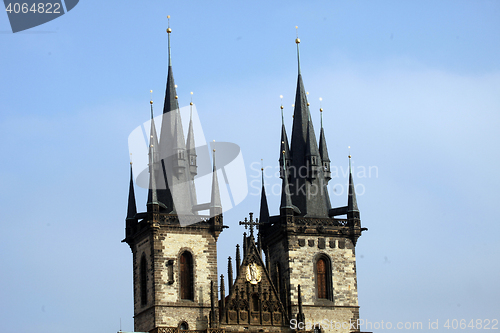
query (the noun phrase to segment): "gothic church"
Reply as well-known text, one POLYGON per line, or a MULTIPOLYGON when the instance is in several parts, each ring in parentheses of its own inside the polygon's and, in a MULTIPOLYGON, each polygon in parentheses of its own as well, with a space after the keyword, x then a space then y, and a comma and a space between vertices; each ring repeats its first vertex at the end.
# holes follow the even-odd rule
MULTIPOLYGON (((263 183, 259 219, 251 215, 239 223, 249 228, 249 233, 244 235, 242 246, 236 245, 235 260, 228 258, 227 275, 218 275, 217 258, 217 240, 224 227, 214 154, 212 178, 211 202, 202 204, 197 202, 194 180, 198 170, 192 120, 189 124, 187 139, 184 138, 170 56, 170 27, 168 30, 169 63, 162 123, 159 139, 156 132, 151 101, 151 124, 149 148, 149 188, 146 212, 137 212, 131 167, 128 208, 124 241, 130 246, 133 256, 134 328, 136 332, 172 333, 185 332, 233 332, 237 331, 268 332, 314 331, 319 332, 359 332, 358 328, 345 324, 355 322, 359 317, 356 270, 355 247, 359 237, 366 228, 361 227, 352 174, 350 170, 347 206, 332 209, 326 186, 331 178, 330 163, 323 125, 321 126, 318 145, 299 66, 290 146, 285 127, 282 121, 279 158, 282 189, 279 215, 270 217, 263 183), (199 215, 200 211, 210 211, 210 216, 199 215), (303 323, 322 323, 312 327, 303 323)), ((300 41, 297 37, 297 55, 300 41)))

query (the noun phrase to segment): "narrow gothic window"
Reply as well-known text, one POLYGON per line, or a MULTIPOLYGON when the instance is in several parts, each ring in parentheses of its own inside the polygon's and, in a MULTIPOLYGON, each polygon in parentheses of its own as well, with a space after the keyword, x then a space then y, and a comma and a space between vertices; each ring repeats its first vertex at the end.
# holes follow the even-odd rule
POLYGON ((180 323, 179 328, 181 330, 188 330, 189 328, 188 329, 188 324, 184 321, 180 323))
POLYGON ((252 311, 256 311, 255 312, 259 311, 259 298, 258 294, 253 294, 252 297, 252 311))
POLYGON ((316 281, 317 297, 320 299, 324 299, 333 300, 332 281, 332 272, 330 262, 326 256, 321 256, 316 262, 316 273, 317 283, 316 281))
POLYGON ((326 263, 324 259, 320 258, 317 262, 317 288, 318 298, 323 298, 323 299, 327 298, 326 279, 326 263))
POLYGON ((180 260, 180 289, 181 299, 194 300, 193 272, 193 259, 191 253, 187 251, 182 253, 180 260))
POLYGON ((139 277, 140 283, 140 296, 142 306, 147 304, 147 263, 145 255, 143 255, 141 259, 140 266, 140 279, 139 277))
POLYGON ((275 267, 273 282, 276 289, 279 293, 281 290, 280 286, 281 282, 281 272, 279 262, 276 262, 274 267, 275 267))

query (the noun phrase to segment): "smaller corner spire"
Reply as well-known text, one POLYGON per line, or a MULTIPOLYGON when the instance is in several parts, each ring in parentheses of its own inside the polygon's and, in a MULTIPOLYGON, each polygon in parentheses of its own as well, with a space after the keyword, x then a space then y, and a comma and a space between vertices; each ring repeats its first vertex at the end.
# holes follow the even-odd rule
MULTIPOLYGON (((268 223, 269 221, 269 212, 266 193, 265 189, 264 178, 264 169, 263 164, 261 168, 262 178, 262 183, 261 198, 260 209, 259 222, 262 223, 268 223)), ((261 163, 263 163, 263 160, 261 160, 261 163)))
POLYGON ((322 101, 322 97, 319 97, 320 105, 320 110, 319 108, 320 113, 321 129, 323 128, 323 111, 321 103, 322 101))
POLYGON ((241 263, 240 246, 239 244, 236 244, 236 259, 235 257, 236 268, 237 276, 239 273, 241 263))
MULTIPOLYGON (((218 182, 216 163, 216 149, 214 148, 213 151, 213 169, 211 198, 211 210, 213 210, 217 208, 217 212, 211 212, 211 215, 214 215, 215 213, 220 214, 220 211, 222 207, 221 204, 220 194, 218 182)), ((215 147, 215 139, 214 141, 214 147, 215 147)))
POLYGON ((153 100, 152 96, 153 90, 150 90, 151 97, 150 100, 151 116, 151 120, 152 119, 154 118, 153 109, 153 100))
POLYGON ((349 152, 349 184, 348 199, 348 203, 347 207, 348 217, 350 216, 359 218, 359 212, 356 199, 355 188, 353 181, 351 162, 351 155, 349 152))
MULTIPOLYGON (((281 139, 280 152, 280 156, 279 160, 280 164, 280 178, 284 178, 284 165, 291 159, 290 154, 288 140, 285 127, 284 120, 284 108, 282 102, 280 106, 282 120, 281 139), (284 154, 282 153, 284 150, 284 154)), ((281 101, 284 95, 280 95, 281 101)))
POLYGON ((126 220, 135 220, 136 218, 137 211, 136 204, 134 187, 133 178, 133 173, 132 160, 130 163, 130 180, 129 191, 128 204, 127 215, 126 220))
POLYGON ((168 24, 166 32, 167 32, 168 36, 168 63, 170 67, 172 63, 171 60, 171 54, 170 39, 170 35, 172 31, 170 27, 170 15, 167 15, 167 20, 168 24))
MULTIPOLYGON (((320 157, 323 163, 324 171, 326 172, 330 172, 329 163, 330 161, 324 132, 323 123, 323 109, 320 105, 320 107, 321 129, 320 129, 319 150, 320 157)), ((320 96, 320 104, 322 100, 320 96)))
MULTIPOLYGON (((187 150, 189 154, 192 154, 196 156, 196 152, 195 145, 194 137, 193 118, 193 92, 190 92, 191 97, 190 106, 190 118, 188 128, 188 133, 186 143, 186 150, 187 150)), ((191 161, 190 160, 190 165, 192 165, 191 161)))
MULTIPOLYGON (((158 142, 156 130, 154 120, 153 105, 153 101, 151 98, 150 102, 151 112, 151 126, 150 130, 149 151, 149 171, 150 175, 149 188, 148 200, 147 205, 159 205, 158 198, 156 182, 156 172, 155 172, 158 167, 157 163, 158 161, 158 150, 157 152, 158 142)), ((152 93, 152 90, 149 91, 152 93)))
MULTIPOLYGON (((282 188, 281 201, 280 210, 283 209, 293 209, 288 180, 288 174, 287 170, 286 163, 284 163, 283 168, 284 174, 282 184, 282 188)), ((283 160, 285 160, 285 150, 282 151, 283 156, 283 160)))
POLYGON ((233 284, 233 270, 232 263, 232 259, 229 255, 228 260, 228 284, 229 292, 230 294, 233 284))
POLYGON ((297 54, 298 68, 298 72, 299 76, 301 74, 300 65, 300 55, 299 48, 300 40, 298 36, 298 26, 296 26, 296 37, 295 42, 297 46, 297 54))

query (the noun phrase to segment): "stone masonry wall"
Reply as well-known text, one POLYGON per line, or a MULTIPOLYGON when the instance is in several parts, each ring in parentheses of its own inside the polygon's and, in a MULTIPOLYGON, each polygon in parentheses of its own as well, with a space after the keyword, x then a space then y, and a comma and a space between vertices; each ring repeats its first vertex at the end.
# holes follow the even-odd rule
POLYGON ((135 247, 133 258, 134 260, 133 265, 134 297, 134 327, 135 331, 148 331, 153 328, 152 324, 154 321, 154 312, 150 309, 153 302, 153 278, 152 274, 153 263, 151 255, 151 248, 152 244, 150 235, 148 234, 137 240, 135 247), (141 302, 140 279, 140 264, 142 256, 145 256, 147 264, 147 277, 146 281, 147 291, 147 302, 144 306, 141 302))
POLYGON ((158 237, 159 246, 156 261, 159 274, 155 292, 157 304, 162 305, 156 314, 156 326, 178 326, 180 322, 184 321, 188 323, 190 329, 207 329, 210 306, 210 282, 214 280, 214 293, 216 298, 217 292, 217 251, 215 238, 205 230, 191 230, 187 227, 177 231, 162 230, 158 237), (185 251, 189 251, 193 256, 194 288, 194 300, 180 300, 180 272, 179 257, 185 251), (172 284, 166 283, 169 279, 167 265, 168 260, 173 260, 174 280, 172 284))
MULTIPOLYGON (((292 304, 297 304, 298 300, 297 285, 301 285, 302 299, 306 321, 319 322, 326 320, 330 322, 348 322, 352 319, 357 319, 358 307, 355 255, 355 250, 351 240, 343 237, 329 237, 302 235, 291 235, 288 239, 289 243, 290 287, 292 304), (333 301, 317 298, 316 286, 315 263, 321 254, 325 255, 330 259, 332 272, 333 301)), ((351 332, 350 328, 337 330, 329 327, 324 332, 351 332)), ((297 314, 297 308, 293 306, 292 312, 297 314)))
POLYGON ((210 309, 210 281, 214 281, 215 296, 217 291, 217 254, 216 241, 207 229, 186 228, 169 230, 168 226, 162 226, 159 230, 149 233, 137 242, 134 255, 134 327, 135 331, 147 332, 155 327, 168 326, 177 326, 183 321, 187 323, 190 329, 202 330, 207 328, 210 309), (193 258, 194 300, 180 300, 180 274, 179 257, 185 251, 189 251, 193 258), (140 260, 144 253, 148 262, 147 279, 148 302, 144 307, 141 303, 140 294, 140 260), (169 260, 173 260, 173 282, 170 281, 168 264, 169 260))

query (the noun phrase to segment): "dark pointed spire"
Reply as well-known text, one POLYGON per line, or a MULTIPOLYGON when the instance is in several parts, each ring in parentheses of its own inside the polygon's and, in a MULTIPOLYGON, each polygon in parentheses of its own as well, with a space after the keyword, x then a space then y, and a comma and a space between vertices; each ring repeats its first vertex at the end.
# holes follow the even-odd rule
POLYGON ((247 236, 245 231, 243 234, 243 245, 242 243, 243 249, 243 258, 245 258, 247 249, 247 236))
POLYGON ((240 251, 240 246, 238 243, 236 246, 236 270, 237 274, 238 274, 240 267, 241 258, 240 251))
POLYGON ((264 183, 264 169, 262 166, 261 170, 262 176, 262 183, 261 198, 260 209, 259 222, 262 223, 269 223, 269 212, 266 194, 264 183))
POLYGON ((321 159, 324 162, 330 162, 327 147, 324 131, 323 124, 323 110, 324 109, 320 108, 321 122, 321 127, 319 145, 319 151, 321 159))
POLYGON ((217 215, 215 214, 220 214, 222 209, 219 188, 218 181, 216 164, 215 157, 215 149, 213 149, 213 163, 212 182, 211 201, 210 208, 212 217, 213 216, 217 215))
POLYGON ((350 217, 354 217, 359 218, 359 212, 356 199, 355 188, 353 181, 352 171, 351 166, 351 155, 349 155, 349 186, 348 201, 347 210, 348 218, 350 217))
MULTIPOLYGON (((196 190, 195 186, 194 179, 197 174, 197 157, 195 144, 193 124, 192 115, 192 111, 193 105, 192 98, 193 92, 191 92, 190 113, 190 118, 186 143, 186 147, 187 161, 189 167, 188 176, 190 186, 191 200, 193 204, 197 204, 196 190)), ((194 213, 197 214, 197 212, 194 213)))
POLYGON ((312 121, 309 117, 308 124, 307 136, 306 145, 307 145, 306 150, 306 156, 311 157, 309 156, 313 156, 317 157, 316 161, 314 161, 310 162, 314 165, 319 165, 319 161, 320 155, 315 135, 314 136, 314 131, 312 123, 312 121))
MULTIPOLYGON (((321 160, 321 165, 323 172, 324 177, 326 185, 331 179, 330 159, 329 158, 325 135, 323 125, 323 110, 320 106, 321 123, 321 127, 319 145, 319 152, 321 160)), ((330 201, 328 196, 327 205, 328 210, 331 209, 330 201)), ((326 197, 329 194, 326 190, 326 197)), ((320 98, 321 103, 322 98, 320 98)))
MULTIPOLYGON (((163 179, 165 184, 159 192, 159 198, 168 208, 170 212, 185 215, 193 214, 192 209, 195 204, 191 190, 189 167, 186 158, 186 151, 184 135, 179 109, 178 98, 174 81, 171 59, 171 52, 169 46, 169 62, 163 113, 162 125, 160 139, 162 170, 163 179)), ((171 30, 169 26, 167 30, 170 45, 171 30)))
MULTIPOLYGON (((288 181, 288 174, 286 165, 283 167, 284 171, 284 175, 282 183, 282 187, 281 200, 280 210, 285 209, 293 209, 292 201, 291 199, 289 186, 288 181)), ((284 155, 285 153, 283 150, 282 154, 284 155)))
MULTIPOLYGON (((301 212, 300 215, 310 217, 328 217, 327 199, 323 190, 324 176, 318 147, 313 125, 309 109, 309 105, 301 74, 299 69, 295 99, 290 151, 291 163, 289 167, 288 180, 290 188, 292 203, 301 212), (304 170, 308 173, 304 176, 304 170)), ((300 42, 297 37, 296 44, 300 42)))
POLYGON ((211 306, 210 317, 210 324, 209 322, 210 328, 214 328, 216 327, 215 318, 215 308, 214 289, 214 281, 210 281, 210 302, 211 306))
POLYGON ((174 168, 176 172, 179 177, 185 174, 187 179, 187 174, 190 170, 186 170, 186 152, 181 121, 180 122, 180 117, 176 117, 174 127, 174 137, 173 135, 174 143, 174 153, 173 157, 174 161, 174 168))
MULTIPOLYGON (((284 123, 283 106, 283 105, 280 106, 282 118, 281 142, 280 156, 279 160, 280 164, 280 178, 284 178, 284 170, 283 166, 286 164, 289 165, 289 161, 291 160, 288 140, 284 123)), ((280 97, 283 98, 282 94, 280 97)))
POLYGON ((295 43, 296 41, 297 49, 297 56, 298 66, 298 70, 299 76, 301 72, 300 69, 300 56, 299 49, 300 39, 298 37, 298 26, 296 26, 297 35, 296 38, 295 43))
POLYGON ((222 273, 220 276, 220 294, 221 300, 220 300, 219 319, 219 323, 222 323, 224 319, 225 311, 225 293, 224 276, 222 273))
MULTIPOLYGON (((168 70, 167 79, 166 94, 163 113, 166 113, 179 108, 177 98, 176 87, 174 81, 172 68, 171 53, 170 40, 170 36, 172 31, 168 22, 167 34, 168 32, 168 70)), ((168 20, 171 16, 167 16, 168 20)))
POLYGON ((151 126, 150 130, 149 151, 149 171, 150 175, 149 186, 148 198, 147 205, 157 205, 159 204, 157 196, 157 189, 156 172, 159 168, 158 167, 158 151, 157 153, 158 142, 156 128, 154 120, 153 109, 153 102, 151 99, 150 103, 151 107, 151 126))
MULTIPOLYGON (((186 151, 189 157, 189 161, 190 171, 193 178, 197 173, 197 167, 196 156, 197 158, 196 150, 194 134, 192 115, 193 116, 192 112, 193 104, 192 99, 191 98, 190 107, 190 118, 186 143, 186 151)), ((191 92, 191 97, 193 94, 193 92, 191 92)))
POLYGON ((228 288, 230 294, 233 284, 233 270, 232 263, 232 259, 229 255, 228 260, 228 288))
POLYGON ((135 196, 133 179, 132 162, 130 162, 130 180, 129 191, 128 204, 127 215, 126 220, 135 220, 137 212, 135 196))
POLYGON ((170 35, 172 30, 171 30, 169 22, 170 16, 171 15, 167 15, 168 24, 167 28, 168 40, 168 63, 170 67, 171 65, 171 56, 170 39, 170 35))

